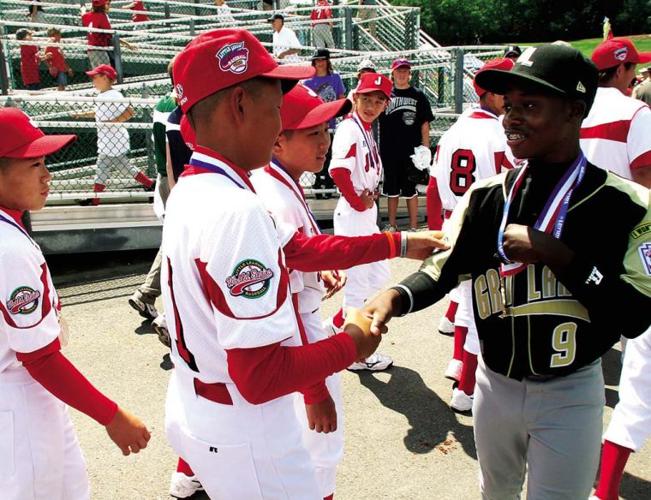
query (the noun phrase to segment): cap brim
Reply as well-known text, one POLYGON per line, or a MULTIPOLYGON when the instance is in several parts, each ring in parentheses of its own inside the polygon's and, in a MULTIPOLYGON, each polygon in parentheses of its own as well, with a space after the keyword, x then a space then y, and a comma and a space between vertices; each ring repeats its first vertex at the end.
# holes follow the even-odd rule
POLYGON ((58 151, 77 139, 77 135, 45 135, 28 144, 5 154, 4 156, 10 158, 35 158, 49 155, 58 151))
POLYGON ((643 64, 651 62, 651 52, 639 52, 638 55, 639 57, 638 64, 643 64))
POLYGON ((528 87, 535 87, 541 90, 554 93, 563 96, 567 95, 565 91, 543 80, 533 76, 519 73, 512 70, 510 71, 491 69, 487 69, 481 71, 475 75, 475 81, 479 87, 488 92, 503 95, 512 87, 519 87, 523 86, 528 87))
POLYGON ((315 67, 310 66, 284 65, 280 65, 270 71, 259 75, 261 77, 276 79, 281 81, 282 92, 285 93, 289 92, 300 80, 311 78, 315 73, 315 67))
POLYGON ((345 98, 321 104, 313 109, 305 115, 305 117, 296 125, 286 130, 297 130, 310 128, 324 123, 334 118, 345 115, 351 111, 352 107, 352 102, 345 98))
POLYGON ((409 64, 401 64, 399 65, 391 67, 392 71, 401 68, 406 68, 411 69, 411 65, 409 64))

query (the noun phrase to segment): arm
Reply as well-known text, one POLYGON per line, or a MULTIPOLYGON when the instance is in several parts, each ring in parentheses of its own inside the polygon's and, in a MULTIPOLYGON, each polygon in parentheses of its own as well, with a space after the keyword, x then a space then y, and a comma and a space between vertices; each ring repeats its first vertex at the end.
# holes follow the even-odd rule
POLYGON ((638 167, 631 170, 632 176, 632 181, 636 182, 649 189, 651 189, 651 163, 646 165, 642 165, 638 167))
POLYGON ((436 179, 434 176, 430 176, 430 178, 426 193, 427 211, 427 221, 429 229, 434 230, 440 230, 443 224, 442 209, 442 204, 439 193, 436 179))
POLYGON ((128 108, 115 118, 108 120, 108 122, 113 123, 120 123, 128 121, 131 118, 135 115, 135 113, 133 109, 130 105, 128 108))
POLYGON ((166 170, 170 192, 177 182, 174 177, 174 173, 171 158, 170 151, 169 142, 166 141, 166 170))
POLYGON ((300 51, 300 49, 296 49, 292 48, 281 52, 278 56, 278 58, 281 59, 285 58, 287 56, 294 54, 298 54, 300 51))
POLYGON ((350 171, 344 168, 335 168, 330 171, 331 176, 337 187, 346 200, 354 210, 361 212, 371 208, 373 202, 366 189, 359 197, 356 193, 352 183, 350 171))
POLYGON ((430 144, 430 136, 429 134, 430 130, 430 126, 429 122, 426 121, 422 123, 421 128, 421 144, 429 148, 430 144))

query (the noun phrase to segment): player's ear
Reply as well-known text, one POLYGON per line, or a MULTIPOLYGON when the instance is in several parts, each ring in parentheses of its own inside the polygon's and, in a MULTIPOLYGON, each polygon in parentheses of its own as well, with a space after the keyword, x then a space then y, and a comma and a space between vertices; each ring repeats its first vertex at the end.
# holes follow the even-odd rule
POLYGON ((287 143, 287 137, 284 132, 281 132, 276 139, 272 149, 273 156, 281 156, 286 149, 287 143))
POLYGON ((247 107, 250 106, 250 99, 247 99, 247 95, 245 90, 241 87, 237 86, 233 88, 228 97, 228 103, 231 114, 235 124, 238 125, 244 121, 246 112, 248 111, 247 107))
POLYGON ((569 117, 572 121, 576 120, 580 123, 582 122, 585 115, 586 103, 582 100, 577 99, 575 100, 570 100, 568 103, 569 117))

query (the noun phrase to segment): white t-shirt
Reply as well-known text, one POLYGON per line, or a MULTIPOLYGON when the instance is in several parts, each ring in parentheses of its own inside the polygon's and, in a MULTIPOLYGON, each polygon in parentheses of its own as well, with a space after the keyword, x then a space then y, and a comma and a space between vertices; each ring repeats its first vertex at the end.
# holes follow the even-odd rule
POLYGON ((192 173, 192 168, 183 174, 168 198, 162 241, 162 290, 168 325, 172 339, 172 358, 176 369, 192 375, 207 383, 231 382, 226 360, 226 349, 259 347, 281 342, 285 345, 301 345, 300 337, 289 289, 289 274, 286 268, 282 249, 293 233, 286 232, 281 235, 261 201, 248 185, 248 178, 240 176, 235 169, 204 148, 197 148, 189 163, 199 161, 220 169, 222 173, 192 173))
POLYGON ((651 111, 646 103, 623 95, 620 91, 614 88, 599 87, 592 107, 588 116, 584 119, 581 130, 581 147, 588 160, 594 165, 617 174, 627 179, 632 179, 631 170, 637 167, 651 165, 651 111))
POLYGON ((366 189, 372 192, 377 189, 382 176, 382 163, 377 145, 373 136, 372 129, 366 130, 362 121, 355 112, 351 117, 346 118, 337 126, 332 145, 332 157, 328 171, 338 168, 345 168, 351 172, 351 178, 355 192, 359 195, 366 189))
MULTIPOLYGON (((251 179, 258 195, 267 209, 278 223, 283 223, 294 231, 299 231, 308 236, 313 236, 321 233, 316 221, 305 200, 302 191, 288 173, 272 162, 267 168, 256 170, 251 179)), ((303 272, 295 270, 290 270, 290 283, 291 293, 299 293, 299 313, 310 313, 320 308, 322 298, 325 290, 317 272, 303 272)))
MULTIPOLYGON (((301 44, 294 31, 284 25, 279 32, 273 31, 273 55, 277 58, 282 53, 290 49, 301 49, 301 44)), ((292 54, 278 60, 278 61, 289 63, 300 62, 301 60, 298 54, 292 54)))
POLYGON ((23 365, 16 359, 16 352, 29 353, 47 346, 59 336, 60 328, 58 318, 59 300, 43 255, 38 246, 8 213, 0 209, 0 380, 5 370, 21 370, 23 365))
POLYGON ((97 144, 98 154, 109 156, 120 156, 128 153, 130 148, 128 131, 124 124, 104 123, 114 120, 129 108, 128 102, 114 102, 114 100, 124 98, 120 91, 112 89, 98 95, 96 99, 96 107, 95 114, 97 126, 97 144))
POLYGON ((438 143, 434 160, 429 174, 436 178, 442 206, 445 210, 453 210, 458 201, 476 180, 488 178, 514 166, 515 160, 506 142, 506 138, 502 124, 498 117, 489 111, 479 108, 470 108, 464 112, 452 126, 444 134, 438 143))

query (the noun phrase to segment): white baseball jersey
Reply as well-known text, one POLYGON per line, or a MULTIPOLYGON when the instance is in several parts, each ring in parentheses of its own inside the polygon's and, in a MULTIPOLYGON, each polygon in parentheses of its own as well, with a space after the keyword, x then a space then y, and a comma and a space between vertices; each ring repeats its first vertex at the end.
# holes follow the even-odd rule
POLYGON ((98 154, 110 156, 119 156, 127 153, 130 148, 128 131, 123 124, 105 123, 112 121, 123 113, 129 108, 129 104, 125 102, 114 102, 115 99, 121 99, 124 97, 118 90, 112 89, 98 94, 96 105, 95 115, 97 126, 97 144, 98 154))
POLYGON ((23 370, 22 365, 16 358, 16 352, 29 353, 47 346, 57 338, 60 332, 58 317, 59 301, 46 263, 40 248, 32 239, 7 212, 0 209, 0 379, 4 370, 23 370))
POLYGON ((500 120, 495 114, 480 108, 472 108, 465 111, 452 126, 444 134, 439 141, 430 174, 436 178, 443 209, 452 211, 460 198, 476 180, 490 177, 499 173, 504 169, 512 168, 516 162, 506 142, 506 137, 500 120))
POLYGON ((589 162, 599 167, 617 174, 627 179, 632 179, 631 170, 642 166, 651 165, 651 111, 646 103, 623 95, 618 89, 599 87, 592 107, 588 116, 584 119, 581 130, 581 148, 589 162))
MULTIPOLYGON (((308 236, 321 234, 316 221, 305 201, 300 187, 283 168, 272 162, 267 168, 258 170, 250 177, 258 195, 266 208, 273 216, 276 221, 282 223, 294 232, 299 231, 308 236)), ((290 269, 290 292, 299 294, 299 313, 309 313, 319 309, 325 290, 317 272, 303 272, 290 269)), ((308 339, 310 343, 317 340, 308 339)))

